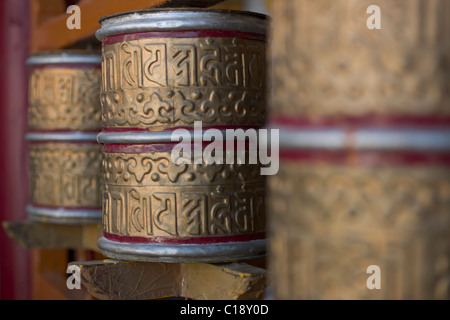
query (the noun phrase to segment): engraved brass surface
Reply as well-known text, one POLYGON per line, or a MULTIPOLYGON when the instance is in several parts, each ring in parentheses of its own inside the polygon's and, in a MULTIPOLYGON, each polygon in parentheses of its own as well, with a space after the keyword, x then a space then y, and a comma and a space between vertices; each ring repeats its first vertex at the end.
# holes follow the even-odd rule
POLYGON ((447 129, 450 112, 449 68, 450 54, 450 2, 445 0, 390 1, 340 0, 278 0, 273 9, 271 70, 273 95, 270 105, 271 121, 281 123, 295 119, 285 136, 293 142, 281 158, 279 173, 268 178, 268 205, 270 268, 276 299, 448 299, 450 271, 450 171, 447 145, 433 149, 437 141, 448 141, 433 137, 436 128, 447 129), (368 29, 366 22, 371 16, 366 9, 375 4, 381 9, 381 29, 368 29), (380 266, 381 289, 370 290, 366 283, 371 275, 366 269, 372 265, 380 266), (318 132, 326 139, 308 139, 301 135, 308 130, 318 132), (328 148, 339 139, 336 128, 345 132, 339 145, 328 148), (308 142, 296 144, 295 138, 308 142), (370 134, 361 140, 361 132, 370 134))
POLYGON ((445 167, 429 167, 421 166, 368 168, 326 164, 299 164, 283 162, 278 175, 268 179, 268 202, 270 234, 270 266, 276 297, 282 299, 446 299, 450 298, 448 285, 450 246, 449 224, 450 190, 450 169, 445 167), (366 286, 367 277, 366 268, 371 265, 378 265, 381 270, 381 290, 369 290, 366 286))
POLYGON ((37 205, 60 207, 90 207, 97 208, 101 207, 101 171, 100 167, 101 163, 101 146, 94 143, 81 144, 71 143, 34 143, 30 144, 29 153, 30 177, 30 195, 31 203, 37 205))
POLYGON ((274 87, 271 114, 284 117, 363 116, 371 115, 394 116, 450 116, 450 74, 448 70, 450 63, 450 2, 446 0, 426 1, 399 1, 381 0, 376 3, 381 9, 381 30, 369 30, 365 22, 371 15, 366 13, 367 8, 374 3, 362 0, 315 1, 301 0, 282 0, 273 5, 272 46, 272 64, 271 73, 274 87))
POLYGON ((160 236, 169 237, 190 237, 223 236, 265 232, 264 187, 264 179, 259 174, 260 167, 256 165, 200 164, 174 164, 170 157, 170 152, 149 152, 140 154, 103 153, 102 170, 105 183, 103 195, 103 220, 105 232, 118 235, 148 237, 160 236))
POLYGON ((204 128, 211 126, 263 126, 266 121, 266 44, 264 32, 265 21, 263 17, 243 13, 215 12, 216 20, 212 21, 208 10, 143 11, 106 18, 101 21, 102 27, 96 34, 102 41, 102 80, 101 89, 102 119, 104 144, 102 170, 104 180, 103 197, 103 220, 105 236, 98 243, 107 256, 134 260, 179 262, 188 261, 223 261, 229 259, 253 258, 263 256, 265 248, 265 210, 264 206, 265 180, 260 174, 261 165, 194 163, 174 163, 171 157, 170 145, 166 139, 157 140, 177 127, 194 129, 194 121, 201 121, 204 128), (157 146, 144 145, 143 137, 152 137, 157 146), (239 26, 251 25, 254 20, 257 32, 247 30, 239 26), (203 16, 198 22, 187 18, 191 14, 203 16), (234 17, 231 23, 225 18, 234 17), (186 21, 191 27, 184 28, 186 21), (183 246, 180 241, 190 246, 183 246))
POLYGON ((102 56, 102 91, 101 96, 103 125, 107 127, 131 127, 157 130, 168 127, 193 125, 194 121, 203 121, 203 125, 264 125, 266 112, 265 84, 266 42, 237 38, 219 38, 205 37, 203 38, 145 38, 125 41, 104 45, 102 56))
POLYGON ((100 68, 80 68, 47 67, 43 68, 33 68, 30 73, 29 94, 28 123, 30 130, 45 130, 96 131, 101 129, 101 108, 99 99, 99 95, 101 79, 101 72, 100 68))

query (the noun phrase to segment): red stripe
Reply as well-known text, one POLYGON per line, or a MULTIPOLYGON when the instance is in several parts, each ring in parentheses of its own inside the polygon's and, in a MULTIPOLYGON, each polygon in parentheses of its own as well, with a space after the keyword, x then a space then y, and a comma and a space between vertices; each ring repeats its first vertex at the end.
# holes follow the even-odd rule
POLYGON ((137 153, 160 152, 171 152, 174 146, 177 142, 169 143, 141 144, 138 145, 134 144, 104 144, 101 151, 105 153, 121 153, 130 154, 137 153))
POLYGON ((43 205, 32 203, 31 205, 36 208, 50 209, 53 210, 59 209, 70 210, 75 210, 73 211, 82 210, 91 210, 95 211, 102 210, 102 207, 82 207, 64 206, 59 206, 43 205))
MULTIPOLYGON (((109 153, 123 153, 130 154, 135 153, 158 152, 163 152, 172 151, 174 146, 179 144, 181 142, 175 141, 174 142, 160 143, 130 144, 112 143, 104 144, 102 148, 102 152, 109 153)), ((155 131, 150 131, 146 128, 116 128, 104 127, 103 130, 104 133, 145 132, 157 132, 155 131)), ((258 130, 262 126, 231 126, 206 126, 201 128, 201 130, 216 129, 221 130, 234 129, 243 129, 241 130, 253 129, 258 130)), ((172 132, 177 129, 185 129, 191 132, 194 132, 194 127, 178 127, 174 128, 168 128, 158 131, 161 132, 172 132)), ((212 143, 211 141, 202 141, 202 148, 204 148, 212 143)), ((223 150, 228 150, 227 147, 226 140, 222 141, 223 150)), ((234 143, 234 150, 239 150, 237 140, 234 143)), ((245 142, 245 150, 250 150, 248 141, 245 142)), ((191 138, 191 144, 195 149, 195 140, 191 138)))
POLYGON ((243 39, 261 41, 266 42, 266 36, 260 34, 248 32, 235 31, 221 30, 184 30, 182 31, 155 31, 149 32, 129 33, 111 36, 106 38, 102 41, 103 45, 107 45, 125 41, 135 40, 143 38, 204 38, 208 37, 223 38, 223 37, 230 38, 239 38, 243 39))
POLYGON ((375 115, 365 115, 367 116, 355 117, 320 117, 316 118, 298 117, 293 116, 287 117, 275 117, 271 119, 270 124, 275 127, 278 125, 295 128, 300 127, 304 128, 307 127, 322 128, 347 126, 358 127, 366 126, 377 127, 413 127, 442 127, 450 125, 450 117, 424 116, 402 116, 394 117, 375 115))
POLYGON ((308 151, 302 150, 280 150, 280 160, 284 160, 289 162, 302 163, 325 163, 370 166, 399 165, 437 165, 450 166, 450 152, 416 152, 386 151, 382 152, 376 151, 357 151, 353 150, 343 151, 332 151, 312 150, 308 151))
POLYGON ((201 237, 164 237, 160 236, 152 237, 139 237, 118 235, 104 232, 104 237, 109 240, 117 242, 139 244, 206 244, 204 245, 211 244, 225 243, 236 242, 247 242, 253 240, 265 239, 265 232, 259 233, 245 234, 230 236, 201 237))

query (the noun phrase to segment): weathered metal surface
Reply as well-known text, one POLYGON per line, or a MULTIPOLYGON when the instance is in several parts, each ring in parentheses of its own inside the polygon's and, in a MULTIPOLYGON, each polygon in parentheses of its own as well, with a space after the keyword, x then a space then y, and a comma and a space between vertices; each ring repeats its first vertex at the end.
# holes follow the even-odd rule
POLYGON ((30 144, 30 149, 29 154, 30 160, 30 171, 31 203, 44 206, 67 207, 96 207, 100 202, 100 171, 101 159, 98 145, 94 143, 77 144, 66 141, 58 143, 52 142, 30 144))
POLYGON ((30 71, 28 125, 30 130, 41 131, 59 130, 70 131, 99 131, 101 127, 101 118, 99 99, 100 82, 101 72, 100 67, 101 59, 99 55, 64 52, 58 53, 38 54, 30 57, 27 62, 31 69, 30 71))
POLYGON ((175 11, 147 11, 140 15, 133 15, 113 17, 111 22, 97 32, 98 37, 103 40, 102 110, 103 126, 110 128, 139 128, 154 131, 170 127, 193 126, 195 121, 202 121, 203 126, 236 125, 264 125, 266 109, 265 96, 265 49, 264 32, 265 20, 258 16, 249 16, 217 12, 205 22, 202 18, 211 14, 207 11, 194 11, 193 19, 181 18, 190 12, 185 10, 175 11), (250 28, 252 21, 257 27, 254 34, 247 30, 228 30, 234 25, 225 19, 229 16, 250 28), (173 24, 179 27, 173 31, 169 23, 164 23, 168 16, 173 18, 173 24), (121 36, 120 30, 130 32, 141 32, 131 36, 121 36), (203 28, 198 27, 200 23, 204 23, 203 28), (152 17, 157 14, 162 16, 152 17))
POLYGON ((102 27, 96 34, 102 42, 102 86, 101 93, 103 130, 97 139, 104 144, 102 168, 105 183, 103 193, 103 217, 105 236, 99 243, 106 255, 122 259, 179 262, 188 261, 221 261, 259 257, 265 253, 264 180, 259 174, 259 165, 215 164, 203 162, 196 164, 174 163, 171 156, 174 144, 169 139, 173 129, 181 127, 193 133, 195 121, 201 121, 203 126, 220 129, 263 126, 265 122, 265 43, 266 23, 265 15, 217 10, 191 9, 163 10, 159 9, 117 14, 100 19, 102 27))
POLYGON ((274 87, 272 118, 297 119, 315 123, 336 120, 342 122, 348 118, 360 118, 375 122, 380 119, 400 120, 406 117, 446 117, 450 116, 450 95, 447 84, 449 78, 448 67, 450 42, 448 16, 448 1, 417 1, 413 3, 402 0, 391 2, 385 0, 377 3, 381 10, 381 29, 369 30, 366 23, 371 14, 366 13, 368 7, 374 4, 364 0, 336 1, 291 1, 287 0, 273 6, 272 18, 273 62, 272 76, 274 87))
POLYGON ((60 52, 44 53, 30 56, 27 63, 30 67, 28 122, 29 132, 26 137, 29 141, 30 191, 30 205, 26 208, 30 218, 39 221, 66 224, 97 223, 101 222, 101 201, 100 182, 101 148, 96 142, 96 136, 101 126, 101 116, 99 94, 101 80, 100 55, 96 54, 72 51, 62 51, 60 52))

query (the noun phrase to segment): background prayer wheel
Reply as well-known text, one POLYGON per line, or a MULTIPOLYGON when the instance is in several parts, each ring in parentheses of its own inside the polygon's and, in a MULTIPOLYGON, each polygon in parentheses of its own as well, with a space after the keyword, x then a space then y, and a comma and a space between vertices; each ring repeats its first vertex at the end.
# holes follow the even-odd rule
POLYGON ((109 257, 133 260, 176 262, 189 261, 223 261, 256 258, 265 254, 264 179, 259 173, 259 166, 247 164, 175 163, 171 157, 174 143, 171 139, 173 130, 182 128, 193 135, 195 122, 200 120, 203 129, 256 128, 264 125, 266 112, 265 83, 266 17, 260 14, 222 10, 194 9, 157 9, 115 14, 99 19, 102 26, 97 32, 97 38, 102 41, 102 88, 101 92, 103 129, 97 140, 104 144, 102 150, 103 157, 102 168, 105 183, 103 193, 103 215, 104 235, 97 244, 109 257))
POLYGON ((26 64, 30 67, 28 120, 29 132, 26 137, 29 142, 30 192, 30 204, 26 207, 30 219, 46 222, 68 224, 101 223, 101 205, 100 180, 101 148, 96 141, 96 137, 101 128, 101 110, 99 97, 101 78, 101 54, 72 51, 61 51, 36 54, 29 57, 26 64))
POLYGON ((274 296, 279 299, 449 299, 450 260, 450 58, 450 3, 446 1, 377 1, 381 14, 381 29, 369 29, 366 24, 368 7, 375 3, 359 0, 315 1, 303 0, 280 0, 273 7, 273 98, 270 104, 270 125, 280 129, 280 173, 268 179, 268 203, 270 234, 270 270, 274 288, 274 296))

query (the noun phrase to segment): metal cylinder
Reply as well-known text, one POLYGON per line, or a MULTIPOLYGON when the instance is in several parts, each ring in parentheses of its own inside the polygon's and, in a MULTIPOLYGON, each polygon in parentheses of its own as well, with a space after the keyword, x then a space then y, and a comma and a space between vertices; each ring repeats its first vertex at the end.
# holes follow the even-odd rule
POLYGON ((366 1, 353 0, 321 1, 299 0, 282 0, 273 5, 273 98, 271 102, 271 125, 280 129, 280 172, 268 181, 268 202, 270 233, 270 269, 276 299, 448 299, 450 268, 450 104, 449 93, 450 3, 446 1, 377 1, 377 7, 366 1), (381 29, 367 28, 378 17, 381 21, 381 29))
POLYGON ((185 261, 221 261, 261 257, 265 253, 264 180, 259 174, 259 166, 247 164, 213 164, 204 162, 176 163, 170 158, 174 147, 171 137, 174 130, 182 128, 194 137, 196 121, 201 122, 203 129, 255 128, 264 125, 266 112, 265 87, 266 16, 236 11, 198 9, 156 9, 116 14, 100 19, 101 27, 96 34, 102 42, 102 88, 101 92, 103 129, 97 140, 104 144, 102 169, 104 177, 103 204, 104 235, 97 244, 110 257, 136 260, 178 262, 185 261))
POLYGON ((25 137, 29 141, 30 191, 30 204, 26 207, 30 219, 45 222, 68 224, 101 223, 101 205, 100 180, 101 148, 96 141, 96 137, 101 128, 101 112, 99 96, 101 77, 101 54, 72 51, 60 51, 36 54, 29 57, 27 64, 30 68, 28 121, 29 131, 25 137))

